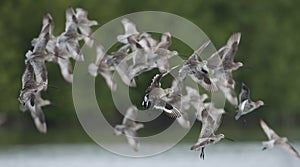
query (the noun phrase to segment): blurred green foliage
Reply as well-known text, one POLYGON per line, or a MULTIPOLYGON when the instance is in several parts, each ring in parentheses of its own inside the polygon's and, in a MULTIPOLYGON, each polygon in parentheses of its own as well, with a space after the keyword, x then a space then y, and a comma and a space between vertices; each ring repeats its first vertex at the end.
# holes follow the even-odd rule
MULTIPOLYGON (((300 60, 299 51, 300 35, 299 31, 300 25, 300 1, 294 0, 267 0, 263 1, 257 0, 248 1, 234 0, 230 1, 216 0, 192 0, 188 1, 172 0, 163 1, 155 0, 148 1, 118 0, 24 0, 0 0, 0 92, 0 114, 7 114, 9 121, 0 129, 0 136, 3 129, 18 129, 35 132, 29 113, 22 113, 19 109, 19 103, 17 99, 21 85, 21 78, 24 68, 25 52, 31 48, 30 42, 41 30, 43 13, 50 12, 54 19, 56 36, 64 30, 65 10, 68 5, 84 8, 89 12, 89 18, 97 20, 101 25, 117 17, 134 12, 148 10, 162 11, 176 14, 190 20, 200 27, 210 38, 217 49, 226 43, 228 37, 234 32, 242 32, 242 38, 236 59, 244 63, 245 67, 234 73, 237 83, 237 94, 239 91, 241 82, 245 82, 250 87, 253 100, 263 99, 267 105, 248 116, 248 126, 257 128, 258 118, 265 118, 275 126, 286 127, 300 127, 300 87, 300 79, 299 75, 300 69, 300 60)), ((64 81, 57 65, 48 63, 49 77, 49 84, 58 89, 50 88, 47 92, 43 93, 43 97, 52 101, 54 105, 44 108, 49 126, 49 130, 79 128, 80 126, 73 107, 71 85, 64 81)), ((108 98, 107 103, 101 104, 102 111, 114 122, 119 122, 122 118, 113 113, 114 107, 108 98)), ((97 79, 97 95, 109 91, 100 75, 97 79)), ((140 90, 146 87, 153 75, 138 77, 138 83, 144 84, 140 90)), ((187 55, 191 54, 193 50, 188 50, 183 46, 174 44, 177 48, 172 48, 186 52, 180 54, 187 55)), ((224 124, 235 126, 241 125, 241 123, 233 122, 231 118, 224 119, 224 124)), ((140 91, 132 90, 133 98, 141 96, 140 91)), ((234 114, 234 109, 228 107, 230 113, 234 114)))

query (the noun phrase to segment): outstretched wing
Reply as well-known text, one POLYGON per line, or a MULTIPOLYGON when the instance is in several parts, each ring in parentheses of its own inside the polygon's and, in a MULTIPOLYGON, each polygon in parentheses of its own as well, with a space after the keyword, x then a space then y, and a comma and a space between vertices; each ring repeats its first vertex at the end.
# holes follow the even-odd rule
POLYGON ((139 142, 136 131, 129 129, 124 131, 126 137, 129 144, 134 150, 134 151, 138 151, 139 147, 139 142))
POLYGON ((152 89, 157 88, 159 88, 161 85, 160 81, 163 76, 163 74, 161 73, 157 74, 152 78, 152 81, 150 85, 146 90, 146 93, 149 93, 152 89))
POLYGON ((22 89, 23 89, 28 85, 32 85, 34 82, 34 71, 32 65, 28 62, 26 62, 26 67, 24 72, 22 76, 22 89))
POLYGON ((222 108, 217 108, 212 104, 214 103, 210 103, 209 106, 209 113, 212 118, 214 121, 213 128, 213 132, 214 132, 218 129, 221 124, 222 120, 222 114, 226 113, 224 112, 226 111, 222 108))
POLYGON ((174 106, 167 102, 161 99, 157 99, 154 104, 153 108, 164 111, 165 114, 172 118, 178 118, 182 116, 181 111, 174 106))
POLYGON ((297 151, 290 143, 286 142, 287 143, 280 144, 281 147, 288 152, 293 155, 299 158, 300 158, 300 155, 297 151))
POLYGON ((148 88, 147 88, 145 92, 148 93, 153 89, 155 88, 159 88, 161 87, 161 83, 160 82, 162 78, 173 70, 179 66, 175 66, 170 69, 170 70, 162 72, 162 73, 157 74, 152 78, 152 82, 148 88))
POLYGON ((129 126, 133 123, 134 123, 135 118, 136 120, 138 110, 136 106, 133 105, 129 107, 126 112, 126 115, 124 116, 122 124, 126 125, 130 125, 129 126))
POLYGON ((242 87, 241 91, 239 95, 239 102, 241 103, 246 100, 250 100, 250 90, 246 84, 242 83, 242 87))
POLYGON ((200 134, 199 138, 205 138, 209 137, 213 134, 214 130, 214 126, 215 122, 212 117, 211 117, 207 108, 206 108, 201 112, 202 120, 202 125, 200 134))
POLYGON ((96 47, 96 51, 97 55, 95 64, 99 67, 101 63, 104 59, 105 55, 105 52, 103 46, 99 45, 96 47))
POLYGON ((207 61, 207 65, 209 69, 216 69, 216 68, 221 66, 222 65, 222 61, 221 57, 228 48, 226 46, 221 48, 220 49, 211 55, 206 61, 207 61))
POLYGON ((280 138, 266 123, 262 120, 260 120, 260 124, 263 130, 267 136, 269 140, 277 139, 280 138))
POLYGON ((191 77, 193 81, 194 81, 200 85, 206 90, 210 92, 215 92, 219 89, 216 86, 211 80, 208 75, 208 74, 205 73, 201 71, 197 70, 193 70, 189 76, 191 77))
POLYGON ((239 41, 240 43, 241 33, 236 33, 230 36, 232 37, 229 38, 227 42, 227 46, 229 49, 224 53, 223 62, 233 62, 234 60, 234 58, 238 49, 239 41))
POLYGON ((198 62, 198 58, 205 48, 209 45, 210 41, 208 41, 204 43, 195 51, 194 52, 188 59, 187 62, 187 64, 197 64, 198 62))

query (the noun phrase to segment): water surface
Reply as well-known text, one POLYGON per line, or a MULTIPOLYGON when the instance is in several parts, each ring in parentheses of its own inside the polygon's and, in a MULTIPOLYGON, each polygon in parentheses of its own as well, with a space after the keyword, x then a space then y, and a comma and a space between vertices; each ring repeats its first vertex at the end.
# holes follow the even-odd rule
MULTIPOLYGON (((170 166, 175 167, 190 166, 223 167, 300 167, 300 160, 288 154, 283 150, 279 148, 274 148, 270 150, 262 151, 260 143, 220 143, 206 148, 206 152, 205 160, 199 159, 199 152, 191 151, 189 149, 191 144, 180 144, 168 151, 154 156, 143 158, 129 158, 111 153, 97 145, 93 144, 65 145, 44 145, 22 146, 16 146, 0 147, 0 166, 4 167, 81 167, 85 166, 92 167, 115 167, 119 166, 144 167, 170 166)), ((143 145, 141 146, 150 149, 161 146, 158 144, 153 145, 143 145)), ((297 149, 300 150, 300 144, 294 144, 297 149)), ((129 147, 125 145, 116 145, 116 147, 129 147)))

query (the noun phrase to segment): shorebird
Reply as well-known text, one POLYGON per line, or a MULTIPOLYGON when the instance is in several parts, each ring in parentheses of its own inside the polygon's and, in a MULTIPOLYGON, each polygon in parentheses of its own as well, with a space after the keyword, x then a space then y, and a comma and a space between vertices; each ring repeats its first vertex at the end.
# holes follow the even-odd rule
POLYGON ((144 127, 145 126, 141 123, 136 123, 135 120, 136 119, 138 110, 136 106, 133 105, 127 109, 125 117, 124 117, 121 125, 116 125, 114 129, 114 133, 117 135, 119 135, 124 134, 126 137, 129 144, 134 150, 134 151, 138 151, 139 147, 139 142, 136 131, 144 127))
POLYGON ((238 120, 241 116, 251 112, 256 109, 265 104, 264 103, 264 102, 260 100, 255 102, 253 102, 250 98, 250 90, 246 84, 242 83, 242 87, 241 92, 239 96, 239 102, 237 114, 236 113, 235 119, 238 120))
POLYGON ((223 63, 221 58, 229 49, 227 45, 224 46, 214 53, 206 60, 207 62, 207 66, 212 73, 212 82, 216 84, 216 85, 223 93, 228 102, 232 104, 232 105, 236 107, 238 105, 238 101, 237 96, 235 92, 235 82, 232 76, 232 72, 229 70, 224 70, 224 68, 223 63))
POLYGON ((97 26, 98 24, 98 22, 94 20, 90 20, 87 18, 88 14, 89 13, 85 10, 81 8, 76 8, 76 21, 78 28, 80 32, 83 36, 85 43, 86 44, 90 47, 92 47, 94 42, 92 38, 91 39, 92 31, 91 27, 93 26, 97 26))
POLYGON ((274 145, 278 145, 279 146, 294 156, 298 158, 300 158, 300 154, 297 151, 288 141, 287 137, 281 137, 276 134, 263 120, 260 120, 260 123, 261 127, 267 136, 268 137, 268 141, 266 141, 262 142, 263 146, 263 150, 269 149, 274 147, 274 145))
POLYGON ((209 45, 210 41, 206 42, 198 49, 191 55, 179 71, 179 72, 178 76, 181 81, 183 81, 187 74, 197 83, 203 87, 206 90, 210 92, 214 92, 217 91, 217 87, 216 86, 211 80, 209 76, 209 72, 206 64, 208 63, 205 61, 201 61, 201 63, 198 59, 199 55, 203 52, 203 50, 209 45))
MULTIPOLYGON (((47 44, 46 43, 46 48, 49 52, 52 51, 53 51, 53 49, 49 49, 50 46, 50 48, 53 47, 49 45, 50 40, 54 39, 55 38, 53 34, 54 28, 54 22, 52 17, 50 13, 46 13, 43 18, 42 28, 39 36, 44 33, 49 33, 49 40, 47 44)), ((39 37, 38 38, 34 38, 31 42, 31 45, 34 47, 39 39, 39 37)), ((54 52, 50 52, 53 54, 54 54, 54 52)))
POLYGON ((46 133, 47 130, 46 125, 44 114, 41 108, 42 105, 47 105, 48 102, 42 99, 41 100, 40 94, 39 92, 44 89, 43 83, 37 83, 34 79, 34 69, 30 63, 26 61, 26 67, 24 72, 22 76, 22 88, 20 92, 19 100, 21 104, 21 107, 25 110, 29 109, 32 117, 38 130, 42 133, 46 133))
POLYGON ((185 100, 183 96, 182 97, 181 84, 177 79, 174 79, 172 82, 171 91, 168 96, 167 95, 166 101, 176 108, 180 110, 181 114, 181 117, 176 118, 176 121, 184 128, 188 129, 191 127, 191 123, 190 123, 187 111, 189 108, 189 100, 185 100))
POLYGON ((68 57, 75 59, 77 61, 83 61, 84 59, 83 55, 80 50, 79 40, 83 37, 79 34, 77 28, 78 28, 76 20, 76 16, 73 8, 72 7, 68 7, 66 11, 66 22, 65 31, 58 36, 57 39, 56 46, 58 50, 58 53, 60 56, 60 52, 67 52, 68 57))
MULTIPOLYGON (((41 106, 40 107, 46 106, 51 104, 52 103, 48 100, 46 100, 41 97, 41 93, 40 92, 36 92, 38 93, 35 93, 35 97, 36 103, 37 103, 41 106)), ((21 104, 20 106, 20 110, 24 112, 28 110, 28 106, 25 104, 21 104)))
POLYGON ((126 33, 122 35, 118 35, 117 38, 118 41, 125 44, 128 44, 128 37, 135 35, 136 36, 141 33, 137 32, 136 25, 128 19, 126 18, 125 18, 121 20, 121 22, 123 25, 125 32, 126 33))
POLYGON ((237 70, 239 68, 243 66, 243 63, 239 62, 234 62, 234 58, 238 49, 238 46, 240 41, 241 33, 233 33, 235 34, 231 35, 227 42, 226 47, 228 48, 224 53, 222 59, 223 66, 224 70, 229 71, 237 70))
POLYGON ((25 70, 22 76, 22 88, 20 92, 19 98, 18 98, 20 102, 23 106, 29 101, 31 101, 33 94, 39 92, 44 89, 45 85, 45 83, 39 83, 35 81, 34 74, 34 69, 32 65, 28 62, 26 62, 26 65, 25 70))
POLYGON ((35 76, 37 82, 41 83, 43 82, 45 86, 45 87, 42 89, 47 90, 48 80, 48 73, 46 68, 45 61, 49 61, 53 59, 54 55, 47 52, 47 46, 48 42, 50 39, 50 33, 49 35, 50 27, 52 25, 48 24, 44 26, 38 38, 35 38, 33 44, 34 42, 34 47, 32 52, 30 51, 27 52, 25 56, 26 56, 26 61, 30 63, 31 63, 32 66, 34 70, 35 76))
POLYGON ((115 91, 116 89, 116 84, 114 80, 113 79, 113 69, 109 66, 106 63, 106 59, 107 55, 106 55, 103 47, 99 45, 96 49, 97 53, 97 55, 96 62, 89 65, 89 72, 92 76, 96 77, 99 72, 104 78, 105 79, 108 86, 112 91, 115 91))
POLYGON ((202 125, 200 134, 198 140, 191 148, 191 150, 201 150, 200 158, 204 159, 204 150, 205 146, 219 142, 221 139, 225 138, 224 134, 220 134, 216 135, 214 133, 219 127, 221 123, 222 114, 225 113, 224 109, 216 109, 212 103, 208 103, 202 111, 201 114, 201 119, 202 125))
POLYGON ((70 83, 74 82, 73 81, 73 69, 71 61, 69 60, 70 56, 70 54, 66 49, 58 48, 57 44, 56 46, 57 38, 53 36, 54 37, 51 37, 47 44, 46 48, 48 52, 49 57, 45 58, 45 61, 52 62, 58 64, 60 68, 61 74, 66 81, 70 83))
POLYGON ((161 88, 161 84, 160 82, 162 78, 166 75, 173 69, 177 67, 178 66, 174 67, 169 71, 165 71, 167 72, 157 74, 153 77, 152 82, 146 91, 146 94, 142 103, 142 106, 148 109, 152 106, 155 110, 156 109, 164 111, 164 113, 173 118, 176 118, 181 117, 181 113, 179 109, 178 109, 167 101, 167 100, 163 98, 170 93, 171 93, 171 89, 169 88, 165 89, 161 88), (151 104, 152 102, 153 104, 153 105, 151 104))

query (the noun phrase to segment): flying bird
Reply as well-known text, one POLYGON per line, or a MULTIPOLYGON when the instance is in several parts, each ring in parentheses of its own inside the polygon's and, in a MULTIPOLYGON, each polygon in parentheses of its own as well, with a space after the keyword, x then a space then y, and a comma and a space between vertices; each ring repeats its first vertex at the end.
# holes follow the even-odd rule
POLYGON ((161 84, 160 82, 162 78, 166 75, 173 69, 177 67, 178 66, 174 66, 170 71, 165 71, 167 72, 157 74, 153 77, 152 82, 146 91, 146 96, 145 94, 144 99, 141 105, 148 109, 152 106, 155 110, 156 109, 164 111, 164 113, 173 118, 176 118, 181 117, 181 111, 171 104, 165 99, 164 99, 170 92, 171 94, 171 89, 165 89, 161 88, 161 84), (150 104, 153 103, 152 105, 150 104))
POLYGON ((83 36, 78 33, 78 29, 76 17, 74 9, 72 7, 68 7, 66 11, 66 20, 65 31, 58 36, 57 39, 56 46, 58 50, 58 53, 62 52, 66 52, 69 58, 72 58, 77 61, 82 61, 85 60, 80 48, 79 41, 80 39, 81 41, 82 37, 83 36))
POLYGON ((235 117, 236 120, 238 120, 241 116, 249 113, 253 111, 263 105, 264 105, 264 102, 260 100, 259 100, 255 102, 251 100, 250 95, 250 90, 246 84, 242 83, 242 88, 239 97, 239 103, 237 113, 235 117))
POLYGON ((125 32, 126 33, 122 35, 118 35, 117 38, 118 41, 125 44, 128 44, 128 37, 135 35, 137 35, 140 33, 137 30, 136 25, 128 19, 126 18, 125 18, 121 20, 121 22, 124 28, 125 32))
POLYGON ((114 133, 119 136, 119 135, 124 134, 126 137, 129 144, 133 149, 134 151, 138 151, 139 149, 139 142, 138 138, 137 133, 136 131, 144 127, 145 126, 141 123, 136 123, 135 120, 136 119, 138 110, 136 106, 132 106, 127 109, 125 117, 123 119, 122 124, 118 125, 116 125, 114 129, 114 133))
POLYGON ((241 33, 233 33, 235 34, 231 35, 227 42, 226 47, 228 48, 224 53, 222 56, 222 61, 224 70, 229 71, 237 70, 239 68, 243 66, 243 63, 239 62, 234 62, 234 58, 237 52, 239 43, 240 43, 241 33))
POLYGON ((92 76, 96 77, 98 74, 99 72, 104 78, 109 88, 113 91, 115 91, 117 86, 114 80, 113 79, 113 70, 110 65, 109 67, 106 63, 106 60, 107 56, 105 52, 103 47, 99 45, 96 49, 97 53, 97 55, 96 62, 89 65, 89 72, 92 76))
POLYGON ((97 26, 98 24, 98 22, 94 20, 89 20, 87 16, 88 16, 88 12, 85 10, 81 8, 76 8, 76 20, 77 26, 80 32, 83 36, 85 43, 86 44, 90 47, 92 47, 94 42, 91 36, 93 32, 91 27, 93 26, 97 26))
POLYGON ((276 145, 280 146, 282 148, 294 156, 298 158, 300 158, 300 154, 297 151, 288 141, 287 137, 281 137, 277 134, 262 120, 260 120, 260 123, 261 127, 267 136, 268 137, 268 141, 266 141, 262 142, 263 146, 263 150, 269 149, 274 147, 276 145))
POLYGON ((218 134, 216 135, 214 134, 215 132, 219 127, 221 123, 222 114, 225 113, 224 109, 216 109, 212 103, 208 103, 202 111, 201 114, 201 119, 202 125, 200 133, 198 140, 191 148, 191 150, 201 150, 200 158, 204 159, 204 150, 205 146, 217 143, 218 142, 225 137, 224 134, 218 134))
POLYGON ((179 71, 178 78, 182 81, 184 80, 187 74, 191 77, 193 81, 194 81, 200 85, 206 90, 210 92, 214 92, 217 91, 217 87, 216 86, 211 80, 209 76, 209 72, 206 61, 199 61, 198 58, 203 51, 209 44, 210 42, 208 41, 201 45, 200 48, 195 51, 188 59, 184 64, 179 71))

